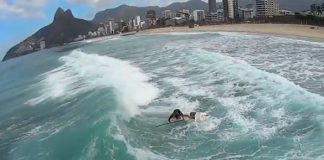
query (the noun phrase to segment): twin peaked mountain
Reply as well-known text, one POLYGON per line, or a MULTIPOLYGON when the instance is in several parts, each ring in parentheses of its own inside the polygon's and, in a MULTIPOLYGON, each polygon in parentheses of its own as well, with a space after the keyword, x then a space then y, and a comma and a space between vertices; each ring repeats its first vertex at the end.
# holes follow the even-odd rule
POLYGON ((4 57, 3 61, 13 58, 21 56, 40 50, 41 46, 40 45, 43 40, 47 43, 45 48, 49 48, 62 45, 66 43, 72 42, 78 35, 83 34, 87 34, 88 32, 97 28, 96 24, 89 21, 84 20, 75 18, 72 13, 70 9, 65 11, 61 8, 58 8, 55 14, 53 22, 47 26, 44 27, 20 43, 11 48, 4 57))

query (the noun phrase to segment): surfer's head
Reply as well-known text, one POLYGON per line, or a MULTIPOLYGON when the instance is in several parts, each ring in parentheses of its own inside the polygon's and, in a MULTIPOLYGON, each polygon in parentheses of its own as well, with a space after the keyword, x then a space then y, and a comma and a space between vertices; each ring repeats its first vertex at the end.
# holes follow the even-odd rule
POLYGON ((168 120, 170 122, 171 119, 178 119, 176 120, 183 118, 183 114, 179 109, 175 109, 171 115, 170 116, 168 120))

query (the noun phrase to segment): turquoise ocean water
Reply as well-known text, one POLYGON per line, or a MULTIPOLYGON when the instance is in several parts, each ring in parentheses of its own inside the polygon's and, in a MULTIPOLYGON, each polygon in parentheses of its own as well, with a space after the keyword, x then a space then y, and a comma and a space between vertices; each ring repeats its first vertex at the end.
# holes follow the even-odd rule
POLYGON ((324 159, 324 43, 255 34, 218 32, 220 33, 179 33, 140 35, 125 37, 112 37, 75 43, 63 47, 46 50, 30 55, 0 63, 0 160, 32 160, 43 159, 54 160, 77 160, 104 159, 127 160, 136 159, 143 160, 188 159, 203 160, 212 159, 251 159, 262 160, 293 159, 324 159), (205 122, 178 123, 157 128, 158 124, 165 123, 170 113, 175 107, 185 112, 195 111, 206 112, 210 118, 205 122))

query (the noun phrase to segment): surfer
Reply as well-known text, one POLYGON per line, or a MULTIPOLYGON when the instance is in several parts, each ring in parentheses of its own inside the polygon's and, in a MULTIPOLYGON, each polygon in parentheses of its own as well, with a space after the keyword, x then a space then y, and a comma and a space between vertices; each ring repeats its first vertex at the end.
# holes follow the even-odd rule
POLYGON ((170 116, 168 120, 168 123, 160 124, 162 125, 158 125, 155 127, 159 127, 173 123, 180 122, 180 121, 195 120, 197 122, 201 122, 206 120, 207 116, 206 114, 199 112, 190 112, 189 115, 184 115, 179 109, 175 109, 171 115, 170 116), (171 121, 172 120, 174 121, 171 121))
POLYGON ((195 119, 196 112, 190 112, 190 115, 184 115, 179 109, 175 109, 171 115, 170 116, 168 120, 168 122, 171 122, 171 119, 180 120, 185 120, 185 117, 191 119, 195 119))

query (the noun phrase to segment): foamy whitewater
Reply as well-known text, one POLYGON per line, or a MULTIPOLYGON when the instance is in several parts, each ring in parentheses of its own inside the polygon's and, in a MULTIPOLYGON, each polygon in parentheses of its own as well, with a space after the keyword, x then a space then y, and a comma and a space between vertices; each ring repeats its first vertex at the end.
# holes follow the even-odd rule
POLYGON ((28 159, 71 160, 109 159, 114 160, 158 160, 181 159, 207 160, 222 159, 255 159, 259 160, 296 159, 324 159, 324 43, 255 34, 219 32, 220 33, 180 33, 140 35, 125 37, 111 37, 71 44, 63 47, 46 50, 5 62, 0 64, 0 160, 28 159), (185 113, 196 111, 208 113, 209 119, 205 122, 183 122, 159 127, 155 126, 165 123, 170 113, 178 107, 185 113))

